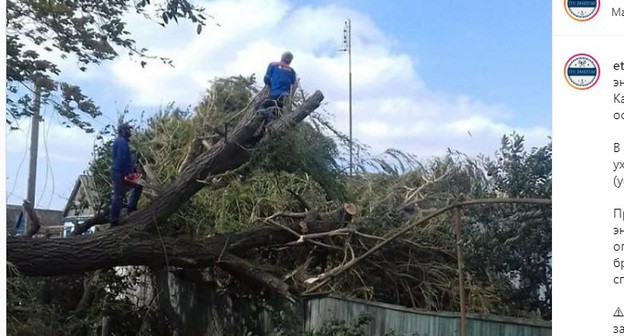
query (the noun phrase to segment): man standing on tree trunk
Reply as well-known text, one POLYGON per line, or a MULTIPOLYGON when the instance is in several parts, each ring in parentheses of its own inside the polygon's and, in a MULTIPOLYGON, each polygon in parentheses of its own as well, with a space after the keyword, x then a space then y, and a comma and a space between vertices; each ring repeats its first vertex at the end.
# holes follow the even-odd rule
POLYGON ((109 219, 111 227, 119 225, 119 220, 122 207, 123 199, 129 187, 131 187, 132 191, 127 208, 129 213, 137 209, 137 205, 143 188, 139 184, 128 183, 127 177, 136 172, 136 168, 132 156, 128 142, 131 135, 131 126, 126 123, 121 123, 118 128, 118 136, 115 140, 112 146, 112 155, 111 178, 113 186, 113 195, 110 210, 110 214, 109 219))
POLYGON ((269 64, 267 71, 264 77, 264 83, 269 87, 270 91, 268 98, 262 103, 261 108, 267 109, 266 116, 268 123, 276 119, 275 110, 270 108, 276 106, 283 109, 284 102, 290 95, 292 86, 296 83, 296 75, 295 70, 289 66, 293 59, 293 55, 291 52, 287 51, 282 54, 280 62, 273 62, 269 64))

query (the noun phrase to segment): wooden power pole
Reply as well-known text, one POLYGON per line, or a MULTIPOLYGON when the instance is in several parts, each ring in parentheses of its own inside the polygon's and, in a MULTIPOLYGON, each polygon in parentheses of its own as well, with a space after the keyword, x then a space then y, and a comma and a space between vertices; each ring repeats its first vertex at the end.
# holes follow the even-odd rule
MULTIPOLYGON (((33 113, 31 123, 32 121, 30 143, 30 156, 29 169, 27 193, 27 200, 34 209, 35 207, 36 180, 37 170, 38 145, 39 135, 40 110, 41 100, 41 86, 39 85, 37 80, 35 80, 35 97, 32 111, 33 113)), ((24 216, 25 224, 25 232, 28 232, 29 226, 28 216, 24 216)))

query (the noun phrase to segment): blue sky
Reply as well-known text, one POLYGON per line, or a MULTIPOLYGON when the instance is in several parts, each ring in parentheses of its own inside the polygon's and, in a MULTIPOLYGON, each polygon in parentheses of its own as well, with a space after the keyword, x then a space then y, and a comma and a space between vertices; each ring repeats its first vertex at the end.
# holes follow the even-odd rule
POLYGON ((372 15, 377 25, 398 40, 397 50, 403 51, 418 59, 418 72, 431 89, 462 93, 478 97, 489 102, 499 102, 511 106, 520 113, 514 113, 514 125, 524 126, 536 123, 551 126, 551 83, 550 79, 551 57, 551 3, 546 1, 535 1, 529 6, 523 1, 490 1, 488 5, 481 5, 468 1, 443 0, 431 1, 391 1, 392 5, 380 6, 378 1, 368 0, 337 1, 372 15))
MULTIPOLYGON (((370 0, 335 1, 251 0, 203 1, 208 12, 215 17, 198 37, 193 26, 185 24, 163 28, 136 16, 128 15, 129 27, 138 43, 157 54, 173 58, 175 69, 151 62, 144 70, 136 62, 124 57, 80 74, 71 60, 60 61, 64 80, 80 83, 106 114, 93 122, 98 128, 116 120, 116 113, 128 107, 137 117, 143 110, 148 116, 172 100, 185 107, 195 105, 213 77, 255 73, 261 77, 269 61, 276 60, 283 50, 289 49, 296 55, 293 64, 306 91, 322 90, 327 98, 325 109, 331 112, 337 128, 347 132, 348 90, 346 54, 340 52, 343 23, 346 18, 351 18, 353 27, 354 137, 371 145, 372 151, 378 153, 389 147, 399 148, 423 158, 444 153, 448 147, 473 155, 480 153, 491 154, 497 150, 501 135, 514 131, 525 134, 529 145, 545 145, 551 129, 551 84, 550 75, 551 53, 551 4, 545 1, 535 2, 528 6, 522 2, 498 2, 488 5, 446 0, 381 2, 370 0)), ((40 145, 37 207, 62 209, 77 176, 87 167, 94 138, 75 129, 63 129, 47 108, 43 110, 47 120, 40 128, 48 133, 40 145)), ((28 162, 22 159, 27 148, 27 122, 22 122, 24 130, 7 134, 7 203, 18 204, 25 197, 28 162)))

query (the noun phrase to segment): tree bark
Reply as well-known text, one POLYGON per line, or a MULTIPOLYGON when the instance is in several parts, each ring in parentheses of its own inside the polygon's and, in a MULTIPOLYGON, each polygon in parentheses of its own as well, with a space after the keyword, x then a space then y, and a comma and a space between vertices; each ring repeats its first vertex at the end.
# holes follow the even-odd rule
POLYGON ((157 308, 151 312, 152 316, 151 327, 153 334, 155 330, 157 334, 164 334, 163 331, 170 329, 174 335, 181 333, 182 322, 181 318, 177 313, 171 303, 171 298, 169 286, 169 273, 166 268, 158 268, 156 269, 151 269, 152 277, 152 282, 154 286, 154 292, 157 308), (159 330, 160 328, 164 328, 164 330, 159 330))
POLYGON ((27 237, 32 237, 39 232, 41 226, 39 217, 38 217, 34 208, 27 200, 24 200, 22 208, 26 211, 28 218, 29 219, 31 223, 31 227, 25 235, 27 237))
POLYGON ((77 224, 72 232, 72 236, 79 236, 88 231, 91 227, 95 225, 104 224, 108 222, 108 218, 110 207, 106 206, 105 208, 99 211, 92 217, 88 219, 81 224, 77 224))
POLYGON ((228 253, 221 256, 217 262, 217 267, 218 266, 230 274, 235 276, 241 282, 254 290, 261 292, 266 289, 281 296, 294 300, 289 292, 289 287, 286 283, 274 276, 264 271, 259 267, 244 259, 228 253))
POLYGON ((102 319, 101 336, 109 336, 110 334, 110 318, 107 316, 103 316, 102 319))
MULTIPOLYGON (((253 248, 287 243, 299 239, 292 233, 278 227, 268 226, 255 229, 203 238, 182 236, 178 237, 161 237, 130 226, 123 226, 102 234, 56 239, 39 240, 21 237, 7 239, 7 259, 16 266, 22 276, 49 276, 75 274, 116 266, 143 265, 155 267, 169 266, 188 267, 206 267, 214 265, 221 255, 253 248)), ((343 222, 331 219, 327 221, 317 221, 312 225, 308 224, 308 233, 325 232, 342 227, 343 222)), ((292 231, 299 232, 298 224, 287 225, 292 231)))
POLYGON ((94 294, 93 288, 99 279, 101 271, 97 270, 90 276, 84 281, 84 287, 83 294, 73 314, 77 318, 82 318, 83 315, 87 310, 91 304, 92 300, 93 300, 94 294))

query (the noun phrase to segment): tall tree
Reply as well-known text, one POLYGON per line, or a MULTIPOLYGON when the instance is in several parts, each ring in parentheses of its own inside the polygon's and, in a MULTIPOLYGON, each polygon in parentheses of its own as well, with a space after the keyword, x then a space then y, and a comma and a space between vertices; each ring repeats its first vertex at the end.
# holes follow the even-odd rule
MULTIPOLYGON (((550 208, 530 205, 517 205, 511 217, 507 210, 499 206, 491 206, 485 211, 471 211, 466 213, 468 218, 466 255, 468 266, 472 271, 477 281, 483 284, 493 284, 501 288, 500 293, 509 305, 503 312, 518 311, 537 313, 547 320, 551 318, 552 264, 552 212, 550 208)), ((485 160, 485 168, 489 176, 490 187, 489 192, 500 197, 541 198, 550 199, 552 194, 552 147, 551 143, 539 148, 526 149, 524 137, 517 133, 502 137, 501 146, 494 158, 485 160)))

